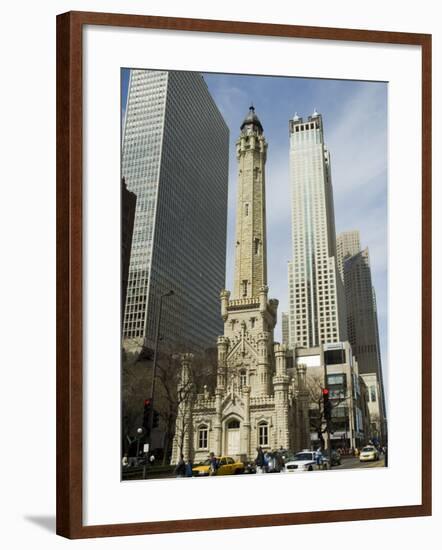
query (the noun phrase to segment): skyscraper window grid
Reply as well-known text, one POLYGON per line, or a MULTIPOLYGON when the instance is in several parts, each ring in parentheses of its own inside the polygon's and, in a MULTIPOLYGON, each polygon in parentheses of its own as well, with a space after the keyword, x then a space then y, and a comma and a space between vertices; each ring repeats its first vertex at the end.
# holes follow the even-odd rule
POLYGON ((336 243, 330 163, 330 155, 324 143, 323 135, 322 116, 315 112, 305 124, 299 116, 290 121, 290 174, 291 180, 293 261, 289 263, 289 281, 290 309, 289 320, 290 346, 312 347, 322 343, 342 341, 346 338, 344 295, 341 281, 336 278, 336 243))
POLYGON ((129 84, 122 151, 122 171, 128 186, 138 196, 123 331, 123 343, 125 347, 144 345, 151 348, 155 330, 156 310, 159 296, 172 288, 175 292, 174 300, 164 301, 163 316, 169 347, 180 341, 183 348, 205 348, 214 344, 221 325, 217 310, 219 291, 224 286, 227 206, 228 129, 210 94, 201 74, 175 71, 132 70, 129 84))

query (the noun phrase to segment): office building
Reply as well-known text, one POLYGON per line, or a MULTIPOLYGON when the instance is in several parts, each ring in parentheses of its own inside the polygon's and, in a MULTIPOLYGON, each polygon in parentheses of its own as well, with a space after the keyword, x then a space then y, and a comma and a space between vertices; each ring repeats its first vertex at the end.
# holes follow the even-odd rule
POLYGON ((137 199, 123 327, 123 345, 126 350, 136 350, 142 347, 152 348, 154 344, 159 298, 171 289, 175 294, 163 300, 161 330, 161 345, 163 349, 199 350, 214 346, 222 325, 217 312, 219 293, 225 284, 225 272, 229 130, 215 103, 201 74, 192 72, 144 70, 131 70, 123 132, 122 153, 122 175, 126 181, 128 189, 137 195, 137 199))
POLYGON ((126 298, 129 272, 130 256, 134 223, 136 206, 136 195, 127 189, 127 186, 124 177, 121 180, 121 318, 123 321, 124 309, 126 298))
POLYGON ((372 281, 368 247, 346 258, 343 267, 347 311, 348 337, 359 365, 359 371, 368 387, 370 417, 374 434, 380 439, 384 439, 386 432, 386 415, 380 347, 375 292, 372 281))
POLYGON ((348 451, 352 449, 359 448, 367 443, 371 436, 369 421, 368 391, 365 383, 359 372, 358 362, 348 342, 339 342, 331 344, 325 344, 311 348, 299 348, 294 351, 294 363, 297 368, 304 366, 306 373, 306 383, 309 394, 309 409, 312 447, 324 446, 320 436, 325 437, 324 431, 325 427, 322 399, 322 388, 327 387, 329 391, 329 398, 332 405, 331 418, 332 433, 330 434, 332 449, 341 448, 348 451))
POLYGON ((335 224, 330 161, 330 154, 324 142, 323 117, 316 111, 305 121, 297 115, 289 121, 290 147, 290 172, 292 227, 292 260, 289 264, 289 297, 290 301, 289 316, 290 347, 314 347, 327 343, 345 341, 347 337, 344 291, 337 264, 335 224))

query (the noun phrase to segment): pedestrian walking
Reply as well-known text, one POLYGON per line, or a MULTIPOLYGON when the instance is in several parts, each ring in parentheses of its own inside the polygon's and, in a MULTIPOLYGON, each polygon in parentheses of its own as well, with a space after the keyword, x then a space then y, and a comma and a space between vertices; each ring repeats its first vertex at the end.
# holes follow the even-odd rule
POLYGON ((149 458, 150 467, 151 466, 153 466, 155 461, 155 457, 154 454, 151 454, 149 458))
POLYGON ((219 465, 218 461, 213 452, 212 451, 209 455, 209 459, 210 463, 209 475, 216 475, 217 470, 219 465))
POLYGON ((185 464, 185 477, 192 477, 193 475, 193 471, 192 473, 193 466, 192 462, 190 458, 189 457, 185 464))
POLYGON ((270 452, 266 451, 264 454, 264 469, 265 473, 268 473, 272 471, 273 462, 272 458, 272 454, 270 452))
POLYGON ((257 473, 261 474, 262 473, 264 472, 265 464, 264 454, 262 448, 260 446, 256 448, 257 452, 257 456, 255 460, 256 467, 257 469, 257 473))
POLYGON ((284 459, 280 450, 280 452, 275 453, 276 471, 280 472, 284 471, 285 467, 285 464, 284 459))
POLYGON ((319 468, 321 468, 323 464, 323 456, 322 449, 320 446, 316 452, 316 462, 319 468))
POLYGON ((175 469, 175 474, 177 478, 180 478, 185 476, 185 465, 184 456, 182 453, 178 462, 175 469))

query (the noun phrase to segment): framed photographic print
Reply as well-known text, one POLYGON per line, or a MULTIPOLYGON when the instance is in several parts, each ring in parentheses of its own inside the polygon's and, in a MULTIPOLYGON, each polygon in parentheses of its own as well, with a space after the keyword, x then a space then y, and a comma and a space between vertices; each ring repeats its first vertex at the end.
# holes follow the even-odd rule
POLYGON ((57 533, 78 538, 431 515, 431 35, 82 12, 70 12, 57 17, 57 533))

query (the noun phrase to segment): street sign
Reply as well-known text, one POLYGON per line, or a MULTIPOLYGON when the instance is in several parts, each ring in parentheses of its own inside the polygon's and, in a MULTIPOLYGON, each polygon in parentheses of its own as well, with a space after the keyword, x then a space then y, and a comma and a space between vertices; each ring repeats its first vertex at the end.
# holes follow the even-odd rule
POLYGON ((148 453, 149 451, 149 443, 145 443, 143 447, 143 449, 144 453, 148 453))

